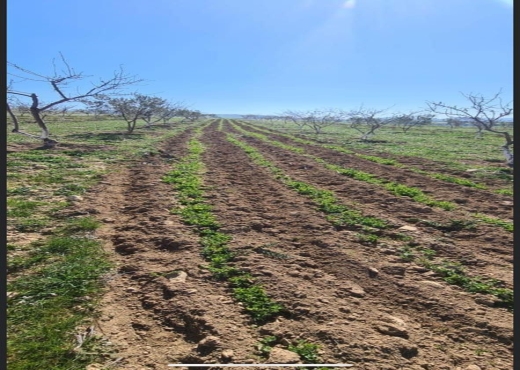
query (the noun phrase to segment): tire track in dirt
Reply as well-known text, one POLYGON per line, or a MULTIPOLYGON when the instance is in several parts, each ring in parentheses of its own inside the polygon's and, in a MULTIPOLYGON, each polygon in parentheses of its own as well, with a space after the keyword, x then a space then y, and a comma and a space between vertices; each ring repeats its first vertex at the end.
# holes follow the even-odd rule
MULTIPOLYGON (((87 198, 84 206, 106 224, 98 231, 98 236, 106 241, 106 249, 117 267, 117 272, 107 278, 107 291, 101 302, 97 330, 115 346, 116 353, 112 356, 122 358, 118 363, 125 369, 167 369, 167 363, 216 363, 234 360, 241 362, 250 359, 252 350, 257 342, 257 333, 249 326, 248 317, 232 300, 224 285, 212 280, 209 273, 201 267, 205 262, 200 254, 198 240, 191 228, 184 225, 177 216, 170 213, 170 209, 175 205, 174 192, 171 186, 160 181, 163 175, 172 169, 172 163, 164 158, 148 157, 143 160, 109 175, 87 198), (227 357, 223 359, 221 353, 228 349, 227 357)), ((165 142, 162 152, 174 162, 186 153, 186 144, 191 134, 189 130, 165 142)))
POLYGON ((427 194, 435 197, 435 199, 448 201, 458 204, 459 208, 472 212, 483 213, 504 219, 512 219, 513 204, 510 197, 479 189, 475 189, 456 184, 447 183, 433 178, 415 173, 409 170, 393 166, 375 163, 357 156, 339 152, 316 145, 306 145, 294 141, 289 138, 273 133, 268 134, 264 131, 255 129, 237 122, 241 128, 254 132, 268 135, 270 139, 305 150, 305 152, 323 159, 329 163, 370 173, 380 178, 391 180, 408 186, 417 187, 427 194))
MULTIPOLYGON (((399 226, 409 224, 408 220, 412 217, 443 223, 451 218, 462 219, 467 219, 466 213, 458 210, 445 211, 420 204, 406 197, 398 197, 377 186, 343 176, 325 168, 313 160, 287 150, 272 145, 252 137, 243 137, 245 141, 260 149, 270 161, 290 175, 316 186, 334 191, 338 197, 348 204, 355 203, 355 208, 361 209, 369 215, 379 217, 381 216, 399 226)), ((482 224, 475 230, 464 230, 457 232, 446 233, 432 227, 422 226, 417 226, 418 230, 413 236, 422 238, 421 245, 427 246, 437 252, 439 256, 461 261, 471 268, 473 274, 478 274, 486 277, 503 281, 507 287, 512 287, 512 234, 494 226, 482 224)), ((232 131, 239 135, 241 133, 227 126, 226 130, 232 131)))
POLYGON ((237 263, 240 268, 249 269, 273 297, 291 308, 292 315, 259 328, 262 335, 278 334, 288 342, 300 337, 318 340, 324 345, 323 356, 332 360, 355 361, 360 368, 374 369, 403 367, 409 369, 428 367, 448 369, 455 365, 478 363, 505 369, 511 366, 511 315, 500 309, 492 309, 477 304, 469 294, 437 282, 389 256, 374 251, 350 240, 348 232, 333 229, 305 198, 299 197, 273 179, 265 169, 252 164, 244 153, 225 140, 224 134, 215 131, 215 124, 204 131, 203 143, 208 147, 203 159, 208 169, 204 181, 209 187, 207 193, 219 221, 225 226, 222 230, 234 236, 229 246, 239 253, 237 263), (493 358, 480 359, 475 354, 479 347, 492 348, 493 358), (395 335, 400 324, 406 326, 406 334, 395 335), (382 334, 389 325, 397 330, 392 335, 382 334), (371 277, 369 270, 373 266, 377 266, 380 272, 371 277), (287 254, 287 260, 274 257, 287 254))

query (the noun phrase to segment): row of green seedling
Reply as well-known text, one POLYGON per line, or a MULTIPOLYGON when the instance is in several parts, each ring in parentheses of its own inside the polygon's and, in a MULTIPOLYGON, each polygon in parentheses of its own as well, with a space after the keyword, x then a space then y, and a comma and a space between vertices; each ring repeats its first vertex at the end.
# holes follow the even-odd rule
MULTIPOLYGON (((381 186, 396 195, 409 197, 415 201, 430 206, 435 206, 445 210, 452 210, 456 207, 453 203, 445 201, 439 201, 431 198, 426 195, 419 189, 377 178, 376 176, 365 172, 352 169, 346 169, 340 166, 329 164, 320 158, 306 154, 303 155, 313 159, 327 168, 341 174, 357 180, 381 186)), ((474 214, 473 216, 481 221, 491 225, 495 225, 513 233, 513 223, 488 216, 480 214, 474 214)), ((301 148, 295 148, 285 144, 278 145, 276 141, 270 140, 264 135, 256 133, 251 133, 239 127, 233 126, 239 131, 246 135, 260 139, 285 149, 301 154, 304 152, 301 148)), ((433 177, 438 178, 442 177, 446 179, 445 175, 437 174, 429 174, 433 177)))
POLYGON ((338 228, 345 228, 356 229, 362 232, 361 237, 367 241, 376 242, 380 230, 390 227, 387 221, 371 216, 365 216, 359 211, 340 203, 332 191, 320 189, 306 183, 294 180, 277 167, 264 158, 259 151, 245 143, 237 139, 232 134, 227 134, 227 140, 239 147, 257 164, 267 168, 272 172, 275 177, 285 185, 299 194, 303 195, 314 201, 317 206, 318 210, 324 213, 328 221, 338 228))
MULTIPOLYGON (((332 170, 342 175, 361 181, 380 186, 394 194, 400 196, 405 196, 410 198, 419 203, 422 203, 434 207, 438 207, 445 210, 452 210, 456 207, 453 203, 446 201, 440 201, 433 199, 422 192, 420 189, 378 178, 375 175, 354 169, 349 169, 328 163, 324 160, 315 156, 305 154, 303 149, 279 143, 282 145, 274 144, 288 150, 301 154, 316 161, 328 169, 332 170)), ((267 139, 264 134, 252 133, 237 126, 234 127, 245 135, 257 138, 266 142, 273 144, 278 142, 267 139)))
MULTIPOLYGON (((457 184, 463 186, 484 190, 488 189, 485 185, 473 182, 467 179, 443 174, 438 173, 434 173, 412 168, 404 165, 393 159, 389 159, 371 155, 365 155, 348 150, 339 146, 327 144, 321 144, 314 141, 301 139, 290 135, 276 132, 276 134, 290 139, 303 144, 321 146, 336 151, 347 154, 351 154, 363 159, 380 164, 394 166, 400 168, 405 168, 411 171, 446 182, 457 184)), ((273 132, 265 129, 262 129, 256 126, 248 125, 255 129, 273 134, 273 132)), ((503 195, 507 190, 497 190, 496 192, 503 195)), ((508 191, 506 195, 510 194, 508 191)))
POLYGON ((437 252, 428 248, 421 248, 417 243, 411 242, 401 249, 400 254, 401 259, 406 262, 414 262, 439 274, 444 281, 450 284, 458 286, 471 293, 479 293, 492 295, 498 298, 496 306, 506 308, 511 311, 514 305, 513 298, 513 290, 507 288, 501 287, 502 283, 498 280, 480 277, 481 276, 468 276, 463 266, 458 263, 447 261, 440 261, 432 262, 437 252))
MULTIPOLYGON (((472 231, 476 230, 476 226, 475 221, 467 220, 462 220, 450 219, 443 223, 432 221, 422 220, 414 218, 408 218, 409 222, 418 222, 422 225, 432 227, 439 230, 444 232, 448 232, 466 230, 472 231)), ((491 225, 495 225, 500 227, 504 229, 509 232, 514 232, 514 227, 513 223, 481 214, 472 214, 472 216, 480 221, 491 225)))
POLYGON ((283 306, 269 298, 262 287, 255 284, 252 276, 232 265, 235 255, 227 245, 231 240, 230 236, 219 231, 220 226, 212 212, 211 206, 206 203, 203 197, 201 172, 204 168, 200 158, 205 149, 195 136, 189 143, 189 154, 183 158, 173 171, 164 176, 163 180, 173 185, 178 192, 178 198, 181 206, 172 211, 179 215, 186 224, 195 226, 200 237, 200 244, 202 248, 202 255, 209 264, 208 269, 216 279, 229 282, 234 298, 243 304, 246 311, 255 323, 263 323, 286 311, 283 306))
MULTIPOLYGON (((296 344, 291 344, 287 346, 287 350, 297 353, 302 361, 307 364, 316 364, 320 362, 318 351, 319 351, 320 345, 302 340, 298 340, 296 344)), ((276 336, 266 336, 259 341, 257 348, 263 358, 268 358, 274 346, 278 346, 283 345, 281 339, 276 336)), ((316 370, 327 370, 330 368, 324 367, 317 367, 316 370)))
MULTIPOLYGON (((227 137, 228 141, 240 147, 258 164, 269 168, 275 175, 279 179, 285 184, 299 193, 308 196, 317 203, 320 210, 328 215, 327 219, 337 225, 359 226, 368 231, 375 229, 384 229, 390 225, 383 220, 371 217, 363 217, 359 212, 351 210, 337 203, 331 191, 323 191, 303 183, 294 181, 287 176, 278 168, 265 159, 256 149, 238 140, 228 133, 227 137), (354 217, 351 217, 351 212, 354 212, 354 217)), ((471 277, 464 274, 461 269, 457 270, 457 274, 451 274, 441 268, 447 263, 435 264, 431 262, 426 263, 424 258, 417 258, 417 262, 430 269, 441 274, 447 283, 460 286, 469 292, 491 294, 497 296, 500 300, 500 306, 508 308, 512 308, 512 292, 510 289, 500 288, 496 286, 499 282, 487 280, 480 277, 471 277)), ((453 220, 447 227, 457 230, 461 228, 467 228, 472 226, 464 222, 462 226, 458 225, 462 222, 457 220, 453 220)), ((434 256, 434 251, 430 250, 423 253, 430 258, 434 256)), ((370 232, 366 234, 369 238, 373 235, 378 237, 370 232)), ((415 255, 412 259, 406 259, 409 261, 415 259, 415 255)))

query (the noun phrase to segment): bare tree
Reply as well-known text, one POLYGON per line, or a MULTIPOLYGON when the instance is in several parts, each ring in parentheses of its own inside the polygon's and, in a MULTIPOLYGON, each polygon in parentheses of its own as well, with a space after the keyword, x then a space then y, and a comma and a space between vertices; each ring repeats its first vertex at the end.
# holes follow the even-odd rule
POLYGON ((93 114, 94 119, 100 119, 103 115, 107 115, 113 112, 108 102, 108 97, 103 96, 102 98, 96 99, 91 99, 80 101, 85 105, 85 109, 80 111, 88 115, 93 114))
POLYGON ((412 112, 408 113, 402 114, 397 114, 393 117, 395 125, 403 130, 404 133, 407 133, 411 128, 416 127, 425 126, 431 124, 434 116, 433 114, 416 114, 419 112, 412 112))
POLYGON ((313 130, 317 135, 322 133, 323 128, 340 123, 343 119, 343 114, 341 111, 330 108, 328 109, 317 109, 306 111, 298 111, 288 110, 279 115, 286 121, 290 121, 297 125, 301 129, 307 127, 313 130))
POLYGON ((398 119, 399 115, 383 116, 379 116, 391 108, 381 109, 377 109, 365 108, 362 106, 355 110, 345 113, 346 116, 349 117, 350 123, 350 127, 354 129, 362 134, 360 140, 365 141, 369 141, 369 138, 373 136, 375 132, 382 127, 394 123, 398 119))
POLYGON ((144 120, 148 129, 153 124, 162 120, 165 124, 170 119, 174 117, 181 117, 183 122, 187 121, 192 122, 200 118, 201 114, 198 110, 189 110, 179 103, 172 104, 161 98, 135 93, 129 98, 112 98, 107 101, 113 111, 125 120, 127 124, 127 132, 132 133, 135 129, 137 121, 140 119, 144 120))
MULTIPOLYGON (((56 100, 49 103, 42 103, 36 93, 22 92, 14 91, 9 87, 7 93, 30 98, 32 103, 30 107, 31 114, 42 131, 41 138, 44 142, 44 147, 49 148, 55 146, 57 142, 49 138, 50 134, 46 124, 42 117, 42 113, 61 104, 99 98, 108 94, 117 94, 124 88, 130 85, 134 85, 141 80, 133 76, 127 75, 122 68, 115 72, 111 78, 97 82, 93 82, 91 87, 81 92, 78 88, 71 92, 67 91, 71 82, 84 80, 87 76, 77 72, 70 66, 62 54, 60 52, 60 57, 61 71, 58 71, 55 61, 53 59, 54 73, 52 76, 39 74, 24 68, 8 61, 8 65, 13 72, 9 72, 8 74, 23 81, 30 80, 49 84, 52 89, 57 96, 56 100)), ((31 136, 35 135, 25 134, 31 136)))
POLYGON ((147 128, 151 128, 151 125, 160 121, 163 119, 163 115, 167 115, 169 112, 169 103, 165 99, 157 97, 141 95, 137 95, 141 105, 145 106, 145 110, 141 113, 140 118, 145 121, 147 128))
POLYGON ((314 130, 317 135, 322 133, 323 128, 337 124, 341 122, 343 118, 342 113, 336 110, 332 109, 321 110, 317 109, 318 110, 310 111, 305 119, 307 125, 314 130))
POLYGON ((181 123, 186 122, 190 122, 190 123, 194 122, 202 116, 201 112, 197 110, 193 110, 185 108, 183 109, 178 109, 175 116, 183 117, 182 118, 181 123))
POLYGON ((285 124, 288 120, 289 121, 293 123, 301 130, 303 130, 306 125, 306 121, 304 119, 305 115, 306 117, 306 112, 301 111, 287 110, 280 114, 284 117, 284 120, 285 124))
POLYGON ((509 167, 513 168, 513 155, 510 150, 510 146, 514 144, 511 134, 507 131, 502 131, 497 129, 502 119, 513 114, 513 108, 510 107, 511 103, 503 104, 501 97, 501 90, 489 99, 480 94, 462 94, 469 102, 469 106, 465 107, 459 107, 455 105, 450 105, 440 102, 427 102, 429 109, 434 113, 443 115, 450 118, 465 119, 477 128, 476 136, 481 138, 483 131, 504 135, 505 143, 502 148, 507 163, 509 167))
MULTIPOLYGON (((19 100, 16 95, 8 95, 7 99, 8 97, 9 104, 14 114, 19 118, 23 118, 26 114, 30 114, 30 104, 24 103, 19 100)), ((8 86, 7 91, 12 90, 12 85, 8 86)))
POLYGON ((185 104, 180 102, 174 103, 169 102, 165 105, 164 109, 162 109, 159 113, 158 111, 158 115, 163 122, 165 124, 166 124, 173 118, 181 115, 182 110, 187 108, 183 105, 185 104))
POLYGON ((449 118, 446 120, 446 124, 452 129, 456 127, 460 127, 464 125, 464 121, 460 119, 453 118, 449 118))
POLYGON ((131 98, 112 98, 108 100, 108 104, 109 104, 114 112, 122 117, 126 121, 127 125, 127 132, 132 133, 135 129, 137 121, 143 117, 150 109, 149 103, 150 101, 147 96, 138 93, 134 93, 131 98))

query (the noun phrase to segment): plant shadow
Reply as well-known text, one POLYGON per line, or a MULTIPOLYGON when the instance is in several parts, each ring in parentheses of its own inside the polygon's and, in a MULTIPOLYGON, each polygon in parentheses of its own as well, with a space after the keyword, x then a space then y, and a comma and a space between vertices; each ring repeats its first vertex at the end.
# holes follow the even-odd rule
POLYGON ((64 137, 75 139, 81 139, 85 140, 92 139, 109 142, 116 142, 126 140, 138 140, 143 138, 144 134, 137 133, 133 133, 129 134, 130 133, 110 132, 103 133, 89 133, 73 134, 67 135, 64 137))

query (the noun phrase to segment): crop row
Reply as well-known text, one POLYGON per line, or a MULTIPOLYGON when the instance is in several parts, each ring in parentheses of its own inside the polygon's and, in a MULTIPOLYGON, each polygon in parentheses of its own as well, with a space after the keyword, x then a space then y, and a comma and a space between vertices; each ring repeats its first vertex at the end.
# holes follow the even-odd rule
MULTIPOLYGON (((349 150, 337 145, 325 144, 310 140, 300 138, 293 135, 276 132, 275 134, 289 139, 295 142, 308 145, 320 146, 329 149, 346 154, 354 155, 358 157, 375 163, 392 166, 405 169, 425 176, 446 182, 477 189, 486 190, 487 186, 464 178, 438 173, 426 171, 411 167, 403 164, 394 159, 384 158, 372 155, 366 155, 349 150)), ((273 134, 273 132, 258 126, 254 126, 248 123, 242 123, 247 126, 266 133, 273 134)), ((508 188, 494 191, 499 194, 512 195, 511 191, 508 188)))
POLYGON ((240 141, 230 134, 227 134, 227 140, 239 147, 247 153, 254 162, 268 168, 274 175, 279 180, 288 187, 294 190, 298 193, 306 196, 314 202, 319 210, 327 215, 327 220, 338 228, 350 227, 361 231, 368 235, 364 237, 372 238, 376 237, 372 232, 376 229, 384 229, 390 226, 388 222, 373 216, 365 216, 359 211, 340 203, 332 191, 320 189, 306 183, 292 179, 291 177, 283 173, 283 171, 268 161, 254 148, 240 141))
MULTIPOLYGON (((244 150, 255 163, 267 168, 271 171, 276 179, 297 192, 308 197, 316 203, 318 209, 326 215, 327 220, 337 227, 347 227, 360 230, 365 234, 358 235, 360 242, 376 243, 381 232, 392 227, 390 222, 377 218, 363 215, 358 211, 339 203, 331 191, 323 190, 293 179, 287 175, 280 169, 264 158, 258 150, 239 140, 231 134, 227 134, 227 140, 244 150)), ((477 276, 469 276, 459 264, 439 259, 432 261, 436 251, 420 247, 420 243, 415 242, 413 237, 406 236, 407 243, 402 249, 402 261, 413 261, 439 274, 447 283, 457 285, 469 292, 495 295, 499 300, 498 306, 513 309, 512 290, 501 287, 502 282, 477 276)), ((399 235, 389 235, 391 239, 399 239, 399 235)))
MULTIPOLYGON (((387 190, 395 195, 408 197, 417 202, 430 206, 437 207, 449 211, 457 208, 453 203, 446 201, 432 199, 425 194, 418 188, 409 186, 384 179, 379 178, 372 174, 366 172, 331 164, 320 158, 309 154, 306 154, 302 148, 295 147, 267 138, 265 135, 248 131, 236 125, 232 126, 244 135, 253 137, 276 146, 305 156, 312 159, 326 168, 334 171, 342 175, 361 181, 379 186, 387 190)), ((483 222, 500 227, 512 233, 513 229, 513 224, 509 222, 485 215, 477 214, 472 214, 473 217, 483 222)))
POLYGON ((353 169, 346 168, 328 163, 322 159, 306 153, 303 149, 295 147, 272 140, 268 139, 265 135, 248 131, 241 128, 235 125, 234 127, 244 135, 256 138, 282 148, 305 156, 338 173, 357 180, 384 187, 387 190, 396 195, 409 197, 415 201, 430 206, 435 206, 447 210, 451 210, 455 208, 455 205, 446 201, 437 201, 425 195, 420 189, 389 181, 385 179, 381 179, 372 174, 353 169))
POLYGON ((250 315, 255 323, 263 323, 273 318, 285 310, 282 305, 271 300, 261 286, 254 284, 254 278, 249 274, 233 266, 234 254, 227 245, 231 240, 230 236, 219 231, 220 226, 212 213, 212 207, 205 202, 203 196, 201 172, 204 168, 201 159, 204 148, 198 138, 194 137, 189 142, 188 155, 179 162, 173 171, 169 172, 163 179, 166 183, 172 184, 178 193, 178 198, 181 206, 171 211, 180 215, 183 222, 195 226, 200 239, 200 244, 202 248, 202 255, 209 263, 208 269, 217 280, 227 281, 232 289, 232 293, 236 300, 242 303, 246 312, 250 315))

